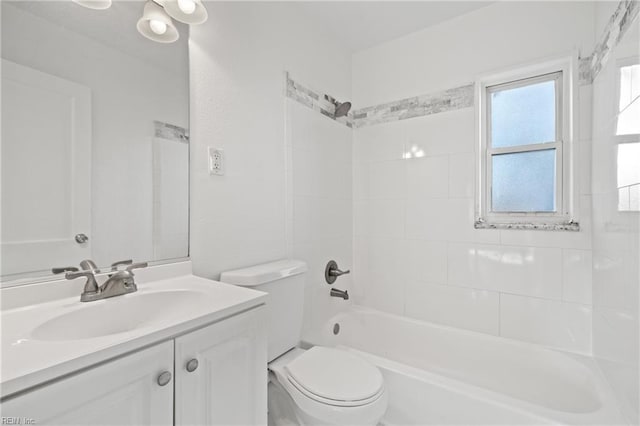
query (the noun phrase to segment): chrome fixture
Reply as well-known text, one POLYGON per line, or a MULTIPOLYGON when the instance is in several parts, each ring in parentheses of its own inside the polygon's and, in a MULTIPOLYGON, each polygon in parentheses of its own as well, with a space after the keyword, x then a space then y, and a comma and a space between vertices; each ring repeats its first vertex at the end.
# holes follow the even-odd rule
POLYGON ((348 300, 349 298, 348 291, 344 290, 334 289, 336 288, 331 288, 330 292, 330 296, 333 297, 339 297, 345 300, 348 300))
POLYGON ((65 272, 73 272, 78 271, 78 267, 68 266, 66 267, 55 267, 51 269, 51 272, 54 274, 59 274, 65 272))
POLYGON ((89 239, 87 235, 83 233, 80 233, 75 235, 74 240, 79 244, 83 244, 87 242, 88 242, 89 239))
POLYGON ((113 272, 118 271, 120 266, 128 266, 133 264, 132 258, 127 260, 124 260, 115 262, 111 264, 111 271, 113 272))
POLYGON ((185 367, 188 372, 193 372, 198 368, 199 364, 198 360, 194 358, 195 359, 192 359, 187 362, 185 367))
POLYGON ((330 260, 326 266, 325 271, 325 278, 326 282, 330 285, 334 283, 339 276, 350 273, 350 270, 342 271, 339 269, 337 264, 334 260, 330 260))
POLYGON ((100 271, 97 266, 95 262, 89 259, 87 259, 80 262, 80 269, 83 270, 87 270, 92 271, 95 273, 99 273, 100 271))
MULTIPOLYGON (((96 278, 99 271, 96 269, 90 269, 65 273, 65 278, 69 280, 75 279, 81 277, 87 278, 80 300, 84 302, 96 301, 137 291, 137 287, 134 280, 133 269, 143 268, 148 266, 147 262, 133 264, 131 260, 117 262, 110 273, 104 274, 109 278, 99 287, 96 278), (117 270, 117 265, 129 264, 125 270, 117 270)), ((92 261, 82 261, 85 262, 90 262, 95 266, 92 261)))
POLYGON ((327 101, 334 105, 335 109, 334 110, 334 118, 342 117, 347 115, 352 106, 350 102, 339 102, 334 98, 330 96, 325 94, 324 97, 327 101))
POLYGON ((163 371, 157 378, 157 384, 160 386, 164 386, 168 384, 171 380, 172 376, 171 372, 167 371, 163 371))

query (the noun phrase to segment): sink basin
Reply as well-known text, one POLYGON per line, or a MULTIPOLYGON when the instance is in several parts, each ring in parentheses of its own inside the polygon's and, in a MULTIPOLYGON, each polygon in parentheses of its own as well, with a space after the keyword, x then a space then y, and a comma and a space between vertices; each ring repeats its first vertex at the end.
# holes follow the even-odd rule
POLYGON ((203 294, 197 291, 183 290, 169 290, 171 291, 149 292, 145 293, 141 292, 111 298, 99 301, 83 303, 80 308, 59 315, 33 329, 31 337, 36 340, 57 341, 89 339, 126 332, 141 328, 146 325, 172 319, 174 313, 183 312, 201 303, 203 294))

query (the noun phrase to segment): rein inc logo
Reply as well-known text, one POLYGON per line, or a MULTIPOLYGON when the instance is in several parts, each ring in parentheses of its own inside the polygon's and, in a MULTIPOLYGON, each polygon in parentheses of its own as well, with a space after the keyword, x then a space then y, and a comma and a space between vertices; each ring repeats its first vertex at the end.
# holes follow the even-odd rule
POLYGON ((35 419, 27 417, 8 417, 2 416, 0 419, 0 424, 5 425, 35 425, 36 423, 35 419))

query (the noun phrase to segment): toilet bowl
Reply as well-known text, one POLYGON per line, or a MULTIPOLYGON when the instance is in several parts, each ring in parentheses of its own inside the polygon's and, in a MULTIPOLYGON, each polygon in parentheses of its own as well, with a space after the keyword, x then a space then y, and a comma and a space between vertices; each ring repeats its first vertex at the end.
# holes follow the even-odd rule
POLYGON ((269 390, 269 416, 272 424, 278 426, 287 424, 316 425, 376 425, 386 411, 388 398, 381 373, 374 365, 345 350, 316 346, 306 351, 296 348, 269 364, 270 377, 269 390))
POLYGON ((298 260, 286 259, 279 261, 221 273, 220 281, 236 285, 251 287, 269 294, 267 305, 268 321, 267 325, 269 382, 268 386, 269 424, 277 426, 286 425, 376 425, 385 413, 388 401, 382 374, 375 366, 347 350, 318 346, 305 350, 296 347, 300 341, 303 315, 306 263, 298 260))

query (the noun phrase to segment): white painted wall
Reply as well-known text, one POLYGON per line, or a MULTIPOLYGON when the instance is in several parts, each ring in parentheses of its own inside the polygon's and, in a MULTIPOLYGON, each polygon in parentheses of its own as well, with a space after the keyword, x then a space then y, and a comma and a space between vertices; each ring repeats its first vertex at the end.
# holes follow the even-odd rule
POLYGON ((338 156, 345 156, 341 167, 350 162, 350 131, 329 119, 290 103, 284 96, 284 71, 289 71, 295 80, 341 99, 349 99, 351 56, 347 48, 299 15, 295 8, 285 3, 249 3, 209 2, 209 19, 204 25, 192 27, 190 46, 191 62, 191 124, 192 140, 191 163, 191 252, 195 274, 216 279, 222 271, 292 256, 305 260, 311 267, 307 277, 307 298, 323 297, 324 302, 329 303, 329 286, 320 282, 320 265, 334 256, 350 268, 350 214, 338 210, 349 205, 350 183, 340 181, 341 195, 332 200, 327 190, 334 188, 322 182, 348 173, 333 174, 329 147, 334 147, 338 156), (207 170, 206 152, 208 145, 224 149, 226 158, 226 175, 210 176, 207 170), (310 181, 303 180, 300 167, 320 165, 316 154, 322 154, 324 168, 316 168, 310 181), (316 222, 303 223, 309 216, 293 207, 303 208, 304 200, 310 202, 304 207, 314 211, 316 222), (322 197, 334 203, 335 208, 315 209, 322 197), (340 230, 329 238, 319 234, 332 229, 340 230), (313 245, 309 239, 302 235, 313 235, 313 245))
MULTIPOLYGON (((617 89, 618 60, 640 56, 640 20, 636 19, 635 23, 610 56, 608 62, 594 81, 593 90, 593 268, 593 352, 623 406, 624 412, 631 424, 638 424, 639 384, 639 339, 640 235, 640 212, 619 212, 617 192, 618 144, 614 136, 618 108, 617 89)), ((596 12, 596 33, 600 36, 617 3, 597 3, 596 12)))
MULTIPOLYGON (((152 140, 154 133, 153 121, 157 120, 188 128, 188 85, 186 69, 181 74, 160 68, 19 9, 7 3, 2 4, 2 58, 90 87, 92 91, 92 232, 90 236, 93 245, 92 256, 99 265, 107 265, 117 260, 131 258, 141 260, 153 260, 152 233, 152 140)), ((71 264, 83 259, 74 259, 71 264)))
MULTIPOLYGON (((579 89, 576 143, 581 232, 474 230, 474 165, 476 138, 473 107, 409 120, 360 128, 354 132, 354 288, 355 302, 397 314, 585 353, 591 352, 591 278, 590 115, 590 86, 579 89), (424 158, 403 159, 403 153, 414 147, 425 152, 424 158)), ((353 99, 357 108, 456 87, 474 81, 477 75, 576 51, 589 55, 593 48, 594 3, 581 2, 500 2, 416 33, 355 54, 353 58, 353 99)))

